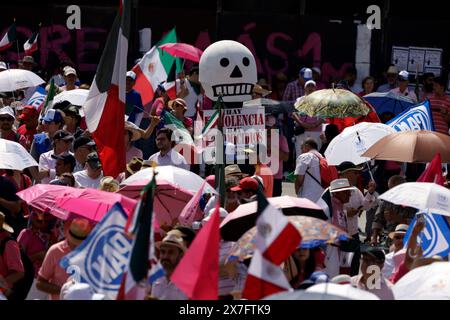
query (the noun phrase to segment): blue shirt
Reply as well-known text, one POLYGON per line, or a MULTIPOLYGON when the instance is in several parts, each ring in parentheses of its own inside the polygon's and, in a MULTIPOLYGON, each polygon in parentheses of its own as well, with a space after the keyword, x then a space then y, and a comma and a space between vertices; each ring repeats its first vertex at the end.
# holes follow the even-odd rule
POLYGON ((137 114, 142 113, 143 111, 143 106, 141 97, 140 93, 133 89, 130 92, 126 93, 126 107, 125 114, 129 116, 127 120, 135 124, 137 114))

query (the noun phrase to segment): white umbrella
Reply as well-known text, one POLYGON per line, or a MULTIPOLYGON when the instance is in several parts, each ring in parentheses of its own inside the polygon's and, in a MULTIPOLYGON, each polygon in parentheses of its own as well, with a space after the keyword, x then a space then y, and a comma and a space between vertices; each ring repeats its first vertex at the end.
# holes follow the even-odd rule
MULTIPOLYGON (((173 166, 159 166, 154 169, 157 173, 156 182, 164 181, 170 183, 171 185, 180 187, 193 193, 197 192, 201 187, 204 181, 200 176, 190 171, 173 166)), ((146 168, 132 175, 121 183, 121 187, 130 186, 137 186, 141 185, 144 186, 151 181, 153 174, 153 168, 146 168)), ((209 184, 205 184, 204 193, 217 193, 209 184)))
POLYGON ((63 92, 55 96, 53 102, 54 104, 59 102, 66 101, 67 101, 76 106, 80 106, 78 110, 81 117, 85 117, 83 108, 81 108, 84 104, 87 99, 89 92, 89 90, 85 89, 75 89, 73 90, 63 91, 63 92))
POLYGON ((45 81, 33 72, 27 70, 19 69, 11 69, 0 72, 0 92, 9 92, 27 88, 31 87, 35 87, 40 85, 44 83, 45 81))
POLYGON ((364 122, 345 128, 342 132, 331 141, 325 152, 325 156, 329 165, 338 165, 345 161, 350 161, 357 165, 369 161, 370 158, 360 156, 368 149, 380 139, 392 133, 397 132, 392 127, 379 123, 370 123, 364 122))
POLYGON ((83 106, 86 100, 89 93, 89 90, 85 89, 73 89, 75 90, 64 91, 61 93, 55 96, 53 102, 55 103, 64 101, 68 101, 72 104, 78 106, 83 106))
POLYGON ((307 292, 304 290, 297 290, 293 291, 286 291, 268 296, 261 300, 351 300, 350 298, 346 298, 341 296, 335 295, 328 293, 327 294, 312 292, 307 292))
POLYGON ((23 170, 29 167, 38 166, 38 163, 34 159, 27 151, 23 146, 18 143, 4 139, 0 139, 0 169, 23 170))
POLYGON ((397 186, 380 195, 379 199, 384 200, 399 205, 407 206, 430 212, 430 213, 439 214, 446 216, 450 216, 450 190, 435 183, 415 182, 411 182, 407 183, 404 183, 397 186))
POLYGON ((450 262, 434 262, 432 264, 413 269, 400 279, 393 287, 394 296, 396 300, 450 300, 450 262))
POLYGON ((343 285, 332 283, 321 283, 310 287, 305 291, 308 293, 315 293, 324 295, 324 300, 329 295, 336 296, 348 299, 355 300, 381 300, 377 296, 367 291, 362 290, 351 286, 347 284, 343 285))

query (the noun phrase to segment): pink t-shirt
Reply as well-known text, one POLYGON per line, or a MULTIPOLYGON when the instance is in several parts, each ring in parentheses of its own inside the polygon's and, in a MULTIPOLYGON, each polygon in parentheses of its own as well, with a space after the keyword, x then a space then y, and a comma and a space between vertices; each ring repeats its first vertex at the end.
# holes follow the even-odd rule
MULTIPOLYGON (((46 250, 45 244, 41 238, 34 232, 30 229, 23 229, 20 233, 17 239, 18 243, 21 245, 28 257, 30 257, 38 253, 46 250)), ((40 269, 42 262, 36 259, 33 263, 35 273, 35 277, 37 277, 39 269, 40 269)))
MULTIPOLYGON (((67 280, 69 276, 64 269, 61 268, 59 264, 62 258, 70 252, 72 252, 66 240, 64 240, 57 243, 50 247, 45 257, 41 267, 39 271, 38 275, 51 283, 61 287, 67 280)), ((59 300, 59 294, 52 294, 51 297, 52 300, 59 300)))
MULTIPOLYGON (((274 146, 274 148, 278 148, 277 149, 287 153, 289 153, 289 148, 288 144, 287 139, 284 135, 280 135, 279 144, 278 146, 274 146)), ((283 160, 279 159, 279 163, 278 170, 274 175, 274 179, 282 179, 283 177, 283 160)))
MULTIPOLYGON (((21 259, 20 253, 20 249, 18 243, 10 240, 6 243, 4 251, 0 258, 0 274, 2 277, 6 277, 14 272, 24 272, 24 268, 21 259)), ((0 231, 0 243, 5 238, 9 236, 8 232, 0 231)))

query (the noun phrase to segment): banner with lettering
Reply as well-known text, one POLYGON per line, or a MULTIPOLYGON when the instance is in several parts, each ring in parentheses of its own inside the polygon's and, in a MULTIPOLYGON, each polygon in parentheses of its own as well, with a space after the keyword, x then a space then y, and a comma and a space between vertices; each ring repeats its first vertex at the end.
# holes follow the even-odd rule
POLYGON ((110 299, 115 300, 121 283, 123 274, 126 268, 131 248, 131 240, 124 234, 124 227, 127 220, 127 216, 121 205, 117 202, 95 227, 88 237, 81 245, 62 259, 59 265, 73 277, 75 281, 89 284, 96 293, 104 294, 106 299, 110 299))
MULTIPOLYGON (((246 159, 245 150, 258 144, 266 144, 265 119, 265 108, 262 106, 251 106, 247 107, 230 109, 222 109, 222 115, 223 131, 224 137, 226 162, 232 164, 235 159, 246 159)), ((205 150, 214 149, 215 144, 213 143, 217 137, 215 130, 209 130, 204 137, 206 146, 205 150)), ((208 123, 211 117, 215 114, 216 110, 204 110, 204 123, 208 123)), ((212 128, 217 128, 217 122, 212 128)))
POLYGON ((432 114, 429 101, 427 100, 414 106, 404 111, 388 122, 386 124, 392 127, 397 131, 413 131, 424 130, 435 131, 434 127, 433 122, 432 114))

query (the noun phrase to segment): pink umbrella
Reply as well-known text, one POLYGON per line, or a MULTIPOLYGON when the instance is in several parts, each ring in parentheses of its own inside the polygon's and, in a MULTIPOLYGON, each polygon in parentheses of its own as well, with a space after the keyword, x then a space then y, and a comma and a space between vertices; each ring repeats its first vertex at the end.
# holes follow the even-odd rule
POLYGON ((102 191, 94 189, 82 189, 82 192, 78 195, 67 195, 56 200, 56 206, 62 209, 96 222, 100 221, 103 217, 110 209, 117 202, 121 204, 125 212, 129 215, 134 211, 137 201, 120 194, 102 191))
POLYGON ((61 219, 66 220, 73 214, 81 216, 94 221, 99 221, 108 210, 117 202, 121 203, 126 213, 130 214, 135 208, 137 201, 116 193, 111 193, 93 189, 80 189, 64 186, 38 184, 22 191, 16 194, 21 198, 27 202, 27 204, 39 210, 48 211, 55 216, 61 219))
POLYGON ((17 197, 18 196, 25 201, 28 205, 33 207, 39 210, 44 212, 48 211, 58 218, 65 220, 67 219, 70 213, 66 210, 60 208, 56 206, 56 199, 61 197, 70 196, 77 197, 83 190, 65 186, 52 185, 44 184, 38 184, 17 193, 17 197))
MULTIPOLYGON (((177 221, 180 214, 185 206, 193 197, 194 193, 180 186, 176 186, 164 180, 158 180, 154 198, 154 212, 155 212, 158 224, 162 226, 167 225, 174 225, 177 221)), ((119 192, 121 194, 131 198, 138 199, 143 188, 142 186, 146 184, 145 180, 137 180, 123 187, 119 192)))
POLYGON ((181 58, 195 62, 199 62, 200 58, 203 53, 203 51, 189 44, 183 43, 167 43, 160 46, 158 47, 167 52, 172 56, 181 58))
MULTIPOLYGON (((241 205, 234 211, 229 214, 222 222, 220 227, 222 238, 227 241, 236 241, 248 230, 256 225, 257 213, 257 201, 241 205)), ((280 196, 282 197, 268 198, 269 203, 275 207, 281 209, 285 215, 290 216, 298 215, 315 217, 326 221, 327 217, 323 211, 318 205, 307 199, 288 196, 280 196)))

